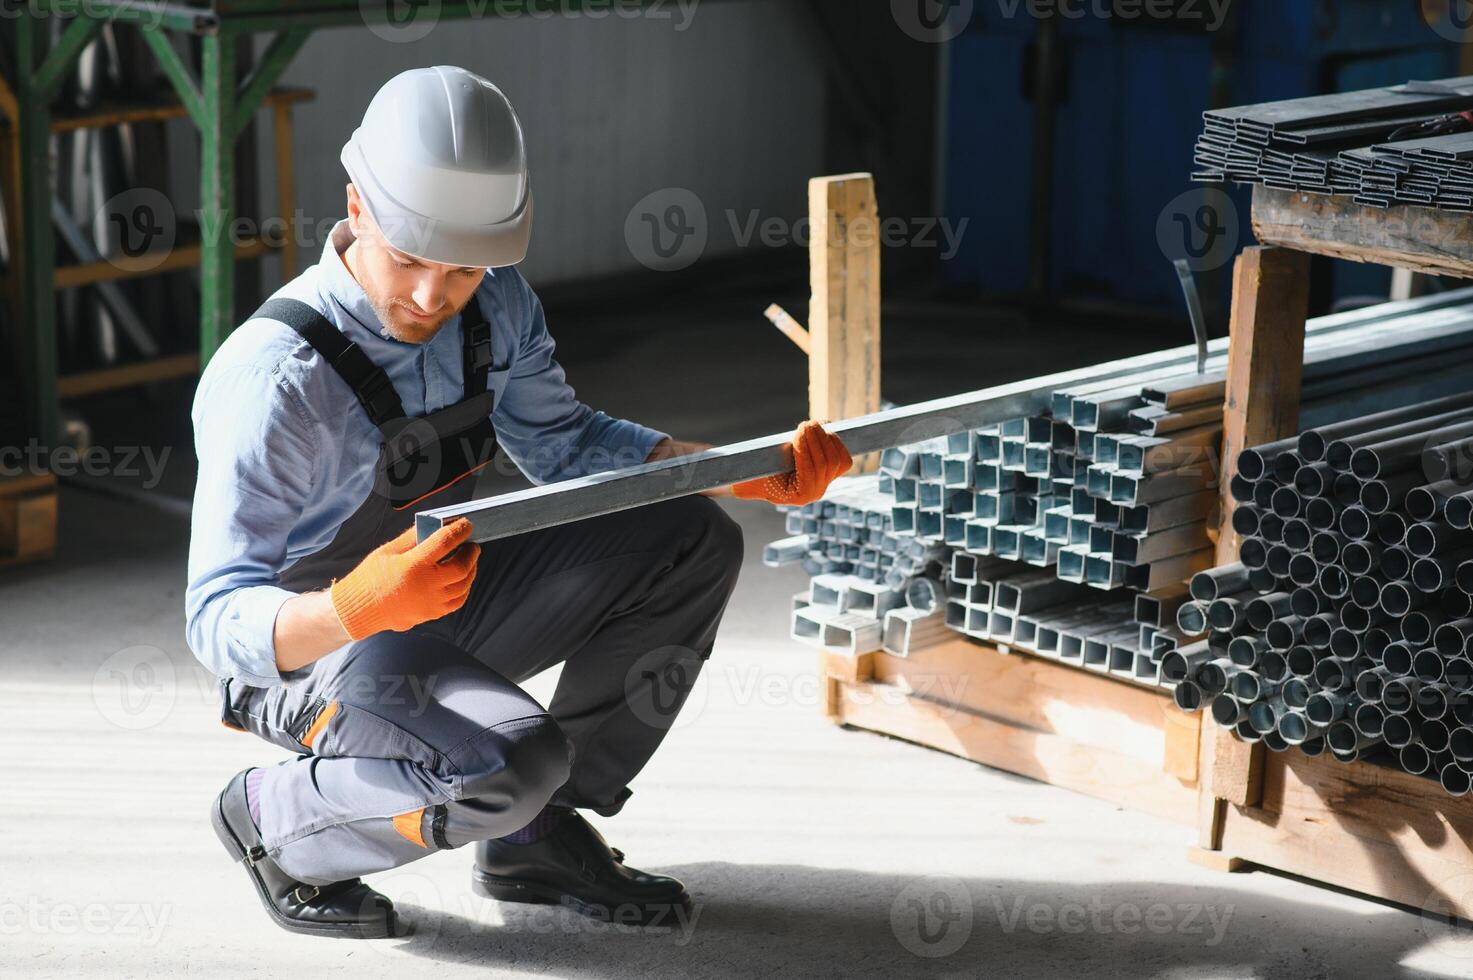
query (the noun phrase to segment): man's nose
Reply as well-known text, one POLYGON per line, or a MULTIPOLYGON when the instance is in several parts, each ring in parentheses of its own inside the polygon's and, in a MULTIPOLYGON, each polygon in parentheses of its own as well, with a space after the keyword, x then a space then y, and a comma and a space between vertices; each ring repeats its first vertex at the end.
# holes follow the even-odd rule
POLYGON ((445 304, 446 296, 445 284, 443 278, 436 276, 428 276, 420 279, 412 296, 419 309, 426 313, 435 313, 445 304))

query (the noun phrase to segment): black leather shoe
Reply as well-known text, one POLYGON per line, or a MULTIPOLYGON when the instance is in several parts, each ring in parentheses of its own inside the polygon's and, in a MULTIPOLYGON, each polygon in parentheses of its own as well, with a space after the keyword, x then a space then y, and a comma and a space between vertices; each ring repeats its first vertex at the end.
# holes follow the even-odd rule
POLYGON ((395 935, 396 917, 391 901, 356 878, 319 887, 294 880, 267 854, 249 813, 245 787, 246 769, 235 775, 216 799, 211 816, 215 832, 235 861, 243 861, 257 892, 274 922, 286 930, 304 934, 350 938, 381 938, 395 935))
POLYGON ((596 830, 573 809, 560 810, 556 824, 542 837, 533 843, 515 844, 500 839, 477 842, 473 886, 476 893, 499 901, 563 905, 589 916, 616 923, 652 926, 678 926, 691 908, 691 900, 682 883, 673 877, 646 873, 624 866, 622 853, 610 847, 596 830))

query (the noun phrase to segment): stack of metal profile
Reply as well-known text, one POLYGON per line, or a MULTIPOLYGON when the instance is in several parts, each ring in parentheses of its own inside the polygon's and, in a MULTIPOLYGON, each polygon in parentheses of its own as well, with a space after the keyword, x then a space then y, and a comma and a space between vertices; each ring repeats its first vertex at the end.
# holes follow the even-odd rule
POLYGON ((1473 77, 1461 77, 1204 112, 1204 129, 1194 150, 1195 180, 1213 182, 1228 180, 1308 193, 1353 195, 1359 202, 1385 208, 1392 203, 1407 203, 1459 212, 1473 211, 1473 190, 1464 161, 1473 124, 1461 114, 1473 110, 1473 77))
POLYGON ((1206 637, 1179 647, 1163 664, 1163 673, 1177 682, 1176 702, 1187 711, 1208 707, 1218 722, 1279 752, 1294 746, 1312 754, 1327 751, 1344 761, 1374 754, 1414 774, 1433 776, 1451 795, 1465 795, 1473 782, 1473 467, 1473 394, 1463 393, 1307 430, 1297 437, 1243 451, 1230 489, 1235 502, 1232 525, 1242 537, 1239 564, 1202 573, 1191 581, 1193 600, 1178 609, 1178 625, 1183 634, 1206 637))
MULTIPOLYGON (((814 581, 793 603, 794 638, 852 654, 883 648, 899 655, 946 635, 940 627, 1154 684, 1174 683, 1160 665, 1185 639, 1170 619, 1191 575, 1213 562, 1207 531, 1214 514, 1226 365, 1219 343, 1200 374, 1188 358, 1138 372, 1102 376, 1053 395, 1045 413, 885 451, 878 474, 838 482, 825 499, 787 513, 788 538, 769 545, 765 557, 770 565, 801 562, 814 581)), ((1315 424, 1459 391, 1473 366, 1473 289, 1312 320, 1307 335, 1303 417, 1315 424)))

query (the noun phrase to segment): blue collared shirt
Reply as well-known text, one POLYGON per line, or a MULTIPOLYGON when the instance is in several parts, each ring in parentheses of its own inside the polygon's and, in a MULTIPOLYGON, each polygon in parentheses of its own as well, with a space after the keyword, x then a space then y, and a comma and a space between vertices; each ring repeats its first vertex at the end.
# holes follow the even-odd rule
MULTIPOLYGON (((232 333, 202 372, 192 409, 199 473, 194 499, 186 597, 186 636, 193 652, 214 674, 257 687, 283 682, 275 664, 274 623, 281 605, 295 594, 277 586, 279 574, 296 561, 325 547, 370 493, 381 439, 347 385, 294 330, 274 320, 251 319, 232 333)), ((475 296, 492 330, 494 358, 487 385, 496 395, 492 418, 500 446, 528 478, 539 485, 642 462, 666 434, 592 410, 578 400, 553 355, 555 346, 536 295, 514 267, 489 269, 475 296)), ((462 333, 458 316, 422 345, 386 339, 366 295, 339 257, 353 239, 345 221, 335 226, 319 262, 275 294, 302 301, 318 310, 387 373, 409 417, 423 415, 462 400, 462 333)))

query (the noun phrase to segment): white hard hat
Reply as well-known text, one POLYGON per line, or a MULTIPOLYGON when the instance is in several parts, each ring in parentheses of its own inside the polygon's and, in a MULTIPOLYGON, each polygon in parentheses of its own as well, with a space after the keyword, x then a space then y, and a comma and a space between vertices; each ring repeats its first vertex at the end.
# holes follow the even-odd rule
POLYGON ((389 80, 372 99, 361 123, 341 150, 341 158, 369 213, 394 248, 422 260, 453 265, 495 267, 515 265, 526 256, 532 224, 532 197, 521 125, 510 103, 496 85, 459 67, 439 66, 407 71, 389 80))

